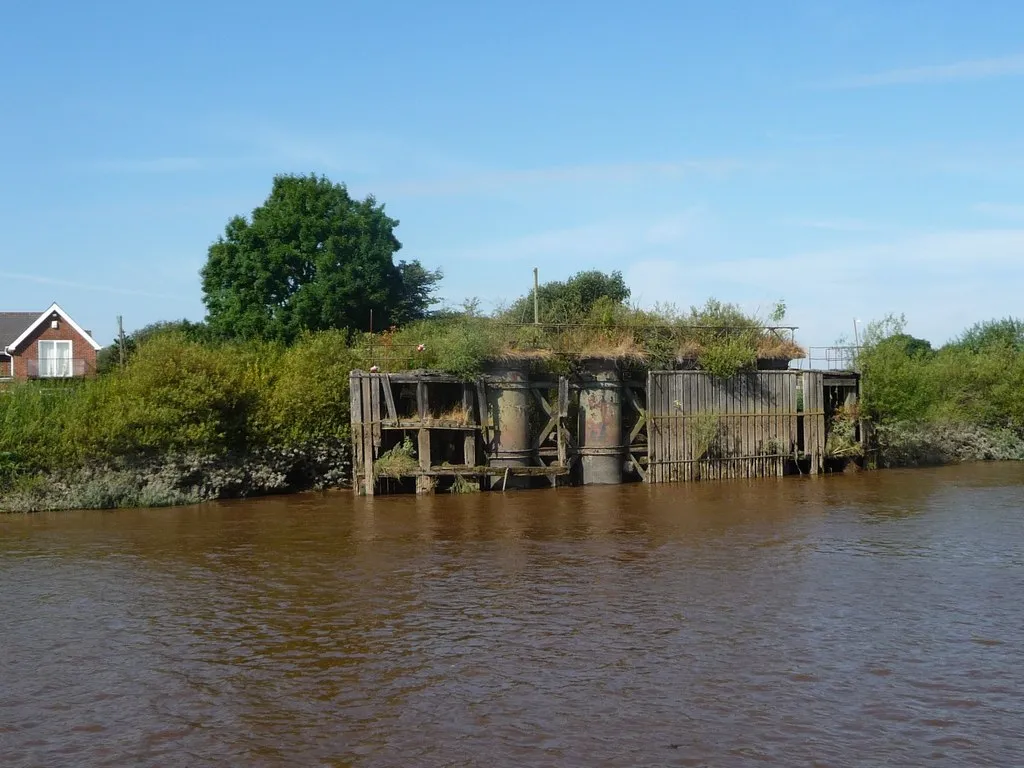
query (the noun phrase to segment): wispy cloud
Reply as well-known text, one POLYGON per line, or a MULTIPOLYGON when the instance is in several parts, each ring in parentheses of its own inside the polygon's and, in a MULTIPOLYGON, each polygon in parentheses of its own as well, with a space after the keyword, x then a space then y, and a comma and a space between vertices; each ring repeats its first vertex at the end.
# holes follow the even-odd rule
POLYGON ((747 166, 741 160, 728 158, 711 158, 679 161, 653 162, 629 162, 556 166, 522 169, 495 169, 466 174, 406 180, 384 181, 380 187, 388 194, 408 196, 453 196, 501 191, 514 187, 560 184, 627 183, 655 178, 678 179, 697 175, 723 178, 747 166))
POLYGON ((842 89, 851 89, 906 85, 958 82, 1024 75, 1024 54, 1016 54, 1007 56, 994 58, 968 60, 944 64, 895 69, 876 73, 859 75, 838 79, 826 84, 827 88, 842 89))
POLYGON ((636 298, 649 305, 655 302, 698 303, 712 295, 740 302, 744 307, 768 306, 777 295, 787 298, 791 321, 800 326, 804 342, 828 345, 848 330, 851 318, 874 319, 891 312, 907 314, 912 332, 940 343, 975 322, 997 316, 1021 314, 1017 287, 1024 278, 1024 228, 938 231, 899 236, 867 244, 787 254, 776 258, 704 259, 684 260, 669 256, 634 261, 625 274, 636 298), (807 283, 793 282, 795 276, 809 276, 807 283))
POLYGON ((47 285, 51 285, 83 291, 104 293, 152 298, 178 300, 180 296, 142 290, 68 280, 41 275, 9 272, 0 272, 0 280, 7 282, 27 282, 47 285))
POLYGON ((655 249, 674 248, 691 239, 707 218, 707 213, 697 207, 678 213, 655 217, 617 218, 581 226, 546 231, 498 242, 488 243, 446 252, 449 259, 474 262, 487 261, 495 262, 520 261, 542 264, 574 264, 578 261, 602 262, 655 249))

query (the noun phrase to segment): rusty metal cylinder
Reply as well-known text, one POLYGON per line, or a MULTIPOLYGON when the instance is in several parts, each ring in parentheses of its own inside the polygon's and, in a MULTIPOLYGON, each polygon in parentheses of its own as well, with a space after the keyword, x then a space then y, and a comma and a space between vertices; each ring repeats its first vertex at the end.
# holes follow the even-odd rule
POLYGON ((500 489, 525 488, 531 484, 531 477, 512 474, 517 467, 529 467, 533 465, 535 451, 530 433, 530 417, 531 395, 528 368, 524 365, 504 364, 492 368, 487 379, 487 393, 488 409, 491 422, 491 448, 489 454, 489 464, 493 467, 510 469, 509 475, 492 478, 492 487, 500 489))
POLYGON ((623 480, 624 458, 622 419, 622 378, 615 360, 592 359, 585 362, 580 384, 580 453, 583 485, 620 484, 623 480))

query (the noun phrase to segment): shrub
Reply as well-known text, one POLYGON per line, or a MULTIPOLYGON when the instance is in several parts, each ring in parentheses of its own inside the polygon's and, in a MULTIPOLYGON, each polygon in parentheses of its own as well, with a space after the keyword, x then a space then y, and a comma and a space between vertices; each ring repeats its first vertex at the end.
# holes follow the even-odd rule
POLYGON ((302 336, 294 346, 286 350, 276 361, 272 382, 260 404, 257 429, 270 444, 292 445, 311 440, 343 441, 349 439, 350 403, 349 373, 360 365, 351 345, 348 333, 340 329, 302 336))

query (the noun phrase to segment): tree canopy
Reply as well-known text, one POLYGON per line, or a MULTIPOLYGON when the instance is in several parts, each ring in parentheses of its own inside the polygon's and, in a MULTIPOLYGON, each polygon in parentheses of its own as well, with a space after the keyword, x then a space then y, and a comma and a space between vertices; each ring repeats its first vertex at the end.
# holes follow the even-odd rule
POLYGON ((965 331, 952 345, 975 353, 979 353, 1001 346, 1011 348, 1016 351, 1024 351, 1024 321, 1016 318, 1005 318, 977 323, 965 331))
POLYGON ((345 186, 317 176, 280 175, 274 178, 271 194, 249 219, 238 215, 229 221, 222 236, 209 248, 207 262, 201 271, 204 299, 210 331, 223 338, 262 339, 291 343, 303 332, 338 328, 368 330, 371 310, 376 328, 423 318, 434 302, 432 295, 442 273, 426 269, 417 261, 395 263, 394 256, 402 246, 393 233, 399 222, 389 217, 372 196, 357 201, 350 196, 345 186))

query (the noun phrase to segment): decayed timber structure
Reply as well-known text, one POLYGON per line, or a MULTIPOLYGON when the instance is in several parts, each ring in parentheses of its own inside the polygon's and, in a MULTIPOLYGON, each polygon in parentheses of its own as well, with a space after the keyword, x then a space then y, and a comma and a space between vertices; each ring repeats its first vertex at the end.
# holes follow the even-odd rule
MULTIPOLYGON (((574 377, 531 374, 528 364, 506 363, 492 368, 489 374, 473 380, 427 371, 392 373, 350 373, 354 487, 358 493, 447 490, 469 481, 484 489, 506 489, 565 484, 613 484, 632 481, 655 483, 774 476, 797 472, 815 474, 827 470, 826 446, 835 412, 856 413, 860 382, 856 372, 761 370, 722 379, 705 372, 688 370, 650 371, 641 382, 624 377, 615 360, 586 360, 574 377)), ((866 441, 866 428, 857 421, 855 440, 866 441)))

